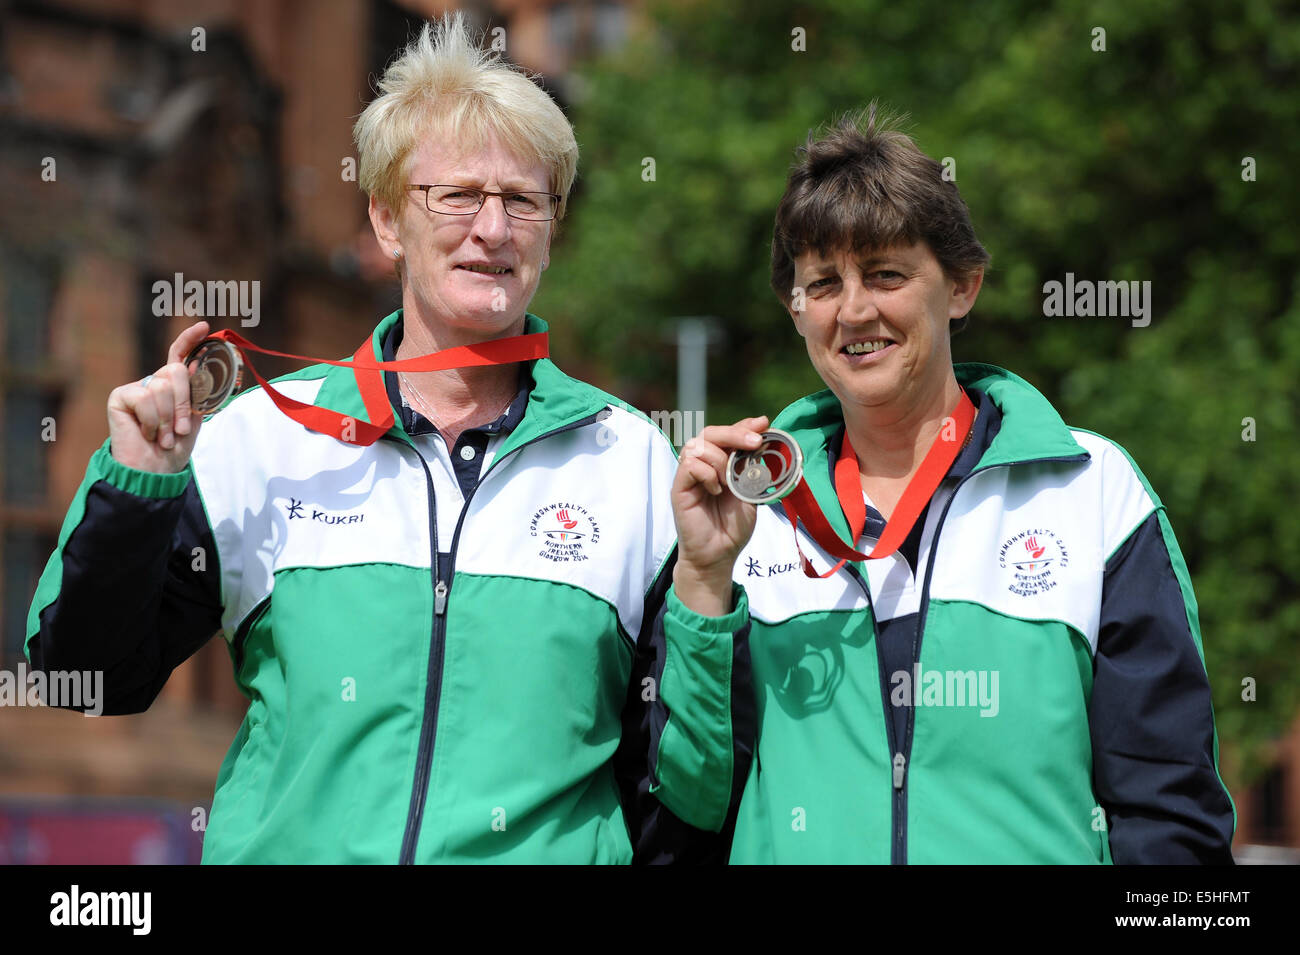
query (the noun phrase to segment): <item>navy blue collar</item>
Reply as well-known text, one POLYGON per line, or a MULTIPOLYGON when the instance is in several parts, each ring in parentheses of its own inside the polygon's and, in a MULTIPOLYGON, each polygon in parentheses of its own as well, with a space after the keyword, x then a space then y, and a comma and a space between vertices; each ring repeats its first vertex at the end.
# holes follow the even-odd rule
MULTIPOLYGON (((526 363, 520 363, 519 374, 519 390, 504 412, 493 421, 472 429, 468 429, 466 433, 480 432, 487 435, 495 435, 510 432, 522 421, 533 384, 533 380, 526 363)), ((396 372, 385 372, 385 385, 390 403, 400 418, 402 425, 408 435, 437 433, 437 428, 424 416, 403 401, 396 372)), ((403 339, 404 331, 403 320, 400 316, 383 341, 383 361, 396 361, 396 352, 403 339)))
MULTIPOLYGON (((977 412, 969 440, 947 472, 946 479, 960 479, 970 475, 1002 427, 1002 414, 986 393, 966 385, 965 390, 975 404, 977 412)), ((926 514, 923 510, 907 540, 900 550, 915 570, 917 563, 917 552, 926 514)), ((864 533, 877 539, 886 527, 881 513, 873 507, 868 506, 864 533)), ((842 424, 828 447, 828 463, 832 486, 834 486, 834 468, 843 439, 844 429, 842 424)))
POLYGON ((964 389, 977 406, 977 416, 972 426, 972 433, 969 441, 960 453, 948 472, 947 477, 960 479, 970 474, 989 447, 1000 430, 1002 422, 1002 413, 986 393, 969 386, 964 389))

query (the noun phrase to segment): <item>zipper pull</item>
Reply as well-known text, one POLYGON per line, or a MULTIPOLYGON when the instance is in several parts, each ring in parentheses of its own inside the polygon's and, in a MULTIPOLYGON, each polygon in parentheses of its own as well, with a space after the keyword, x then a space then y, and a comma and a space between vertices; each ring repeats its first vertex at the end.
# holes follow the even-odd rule
POLYGON ((448 588, 444 580, 439 580, 435 587, 435 616, 442 616, 445 611, 448 588))
POLYGON ((906 757, 900 752, 894 755, 892 764, 893 768, 893 787, 896 789, 901 789, 903 785, 906 767, 906 757))

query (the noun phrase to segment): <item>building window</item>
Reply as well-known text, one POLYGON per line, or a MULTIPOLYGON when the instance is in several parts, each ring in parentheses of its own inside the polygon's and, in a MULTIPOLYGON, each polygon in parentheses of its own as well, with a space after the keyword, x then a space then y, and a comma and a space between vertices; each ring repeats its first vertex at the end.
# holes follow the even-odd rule
POLYGON ((58 276, 57 266, 52 260, 0 247, 0 348, 0 511, 0 664, 9 667, 22 658, 27 612, 41 572, 57 540, 58 522, 48 499, 48 455, 47 426, 55 419, 62 393, 61 379, 49 360, 50 313, 58 276))

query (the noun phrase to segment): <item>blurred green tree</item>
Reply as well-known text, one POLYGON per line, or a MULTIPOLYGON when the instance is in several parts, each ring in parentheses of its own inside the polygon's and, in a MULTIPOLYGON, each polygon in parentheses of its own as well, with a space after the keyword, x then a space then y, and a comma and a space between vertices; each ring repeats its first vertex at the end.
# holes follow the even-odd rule
POLYGON ((955 359, 987 361, 1010 368, 1043 391, 1071 424, 1104 433, 1128 448, 1165 502, 1194 578, 1225 764, 1237 781, 1251 780, 1300 707, 1300 535, 1297 530, 1300 309, 1297 273, 1300 149, 1300 14, 1294 6, 1248 0, 1226 7, 1212 0, 1099 0, 1089 3, 994 0, 965 8, 938 0, 911 2, 750 0, 741 12, 680 0, 651 8, 653 27, 618 55, 583 68, 574 119, 583 151, 580 189, 534 309, 552 321, 561 348, 601 365, 625 392, 662 409, 673 406, 672 316, 717 315, 726 339, 711 355, 710 421, 768 413, 821 386, 789 321, 767 284, 772 219, 795 148, 817 126, 873 99, 911 114, 920 148, 955 162, 956 179, 993 261, 969 329, 954 338, 955 359), (1071 271, 1077 278, 1150 281, 1154 306, 1150 327, 1136 328, 1123 318, 1045 318, 1042 285, 1071 271), (1256 680, 1255 700, 1242 700, 1245 678, 1256 680))

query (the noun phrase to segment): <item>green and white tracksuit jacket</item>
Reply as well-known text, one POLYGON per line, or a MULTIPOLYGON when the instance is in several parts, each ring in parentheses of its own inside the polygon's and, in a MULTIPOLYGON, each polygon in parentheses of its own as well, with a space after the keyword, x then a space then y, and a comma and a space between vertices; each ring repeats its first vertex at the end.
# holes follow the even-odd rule
MULTIPOLYGON (((1125 451, 1102 436, 1066 427, 1049 403, 1027 383, 1000 368, 957 365, 957 378, 980 407, 971 438, 898 555, 849 565, 827 579, 806 579, 800 568, 790 526, 779 505, 759 508, 756 529, 735 568, 737 604, 727 617, 703 617, 685 608, 671 590, 659 640, 746 638, 757 699, 757 744, 737 820, 731 862, 1018 863, 1229 862, 1235 810, 1217 772, 1217 743, 1192 583, 1160 500, 1125 451)), ((849 534, 831 478, 844 421, 836 398, 826 391, 791 404, 773 424, 792 433, 803 449, 807 483, 842 540, 849 534)), ((800 529, 800 545, 819 572, 835 563, 800 529)), ((885 522, 871 507, 861 550, 879 536, 885 522)))
MULTIPOLYGON (((748 743, 731 734, 733 641, 691 636, 652 646, 648 636, 671 578, 676 543, 669 493, 677 459, 659 429, 618 401, 541 360, 528 365, 526 406, 513 429, 493 436, 469 493, 449 492, 447 448, 438 461, 398 423, 375 445, 363 449, 307 430, 276 410, 261 387, 242 392, 204 422, 190 464, 179 474, 149 474, 123 466, 103 447, 94 455, 31 606, 26 649, 33 664, 45 669, 104 669, 107 714, 147 709, 171 671, 221 628, 229 644, 237 684, 251 703, 220 771, 204 847, 204 862, 338 862, 533 861, 578 863, 725 857, 722 830, 747 765, 748 743)), ((286 396, 365 418, 350 368, 315 366, 277 381, 286 396)), ((385 318, 372 335, 377 358, 402 314, 385 318)), ((527 333, 546 329, 530 314, 527 333)))

